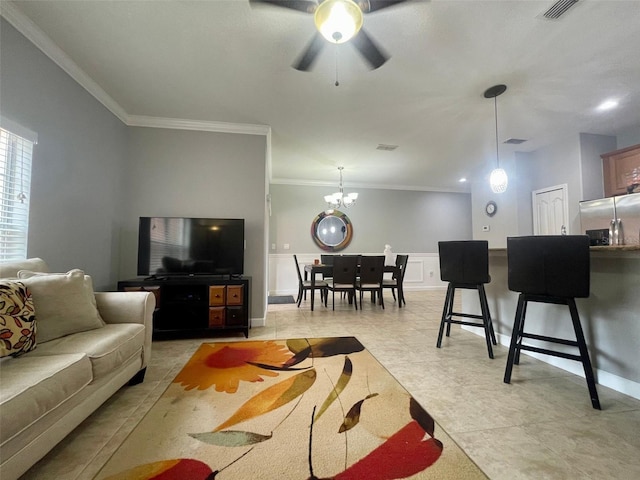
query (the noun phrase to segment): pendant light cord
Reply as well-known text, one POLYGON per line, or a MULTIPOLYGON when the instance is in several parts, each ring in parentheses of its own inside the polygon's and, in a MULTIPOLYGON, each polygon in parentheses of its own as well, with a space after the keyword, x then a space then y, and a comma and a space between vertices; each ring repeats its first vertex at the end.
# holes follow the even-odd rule
POLYGON ((338 73, 338 49, 339 47, 337 43, 335 45, 335 86, 337 87, 339 86, 338 73))
POLYGON ((497 102, 497 96, 498 95, 494 96, 494 101, 495 123, 495 131, 496 149, 497 167, 500 168, 499 157, 498 136, 498 123, 497 102))

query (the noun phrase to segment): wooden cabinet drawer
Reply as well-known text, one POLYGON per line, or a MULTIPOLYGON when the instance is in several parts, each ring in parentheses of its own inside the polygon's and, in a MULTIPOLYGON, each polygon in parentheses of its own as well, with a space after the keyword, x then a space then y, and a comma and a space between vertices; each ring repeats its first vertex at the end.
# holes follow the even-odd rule
POLYGON ((208 321, 209 328, 223 327, 225 324, 225 311, 226 311, 225 307, 210 307, 209 310, 209 323, 208 321))
POLYGON ((245 316, 243 307, 237 307, 233 306, 227 308, 226 317, 226 326, 239 326, 245 324, 245 316))
POLYGON ((216 285, 214 286, 209 286, 209 306, 222 306, 226 304, 225 291, 225 285, 216 285))
POLYGON ((227 285, 227 299, 226 304, 229 305, 239 306, 243 305, 243 285, 227 285))

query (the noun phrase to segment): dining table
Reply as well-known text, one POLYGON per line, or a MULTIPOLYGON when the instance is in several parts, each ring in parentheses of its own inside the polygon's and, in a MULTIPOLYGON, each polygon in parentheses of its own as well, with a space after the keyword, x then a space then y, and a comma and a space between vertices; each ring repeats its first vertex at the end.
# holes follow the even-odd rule
MULTIPOLYGON (((310 278, 311 286, 311 295, 310 308, 312 312, 314 309, 315 288, 316 276, 321 274, 325 277, 332 277, 333 271, 333 265, 318 263, 304 264, 304 280, 306 281, 310 278)), ((394 265, 385 265, 384 270, 385 274, 389 272, 394 273, 398 272, 398 267, 394 265)))

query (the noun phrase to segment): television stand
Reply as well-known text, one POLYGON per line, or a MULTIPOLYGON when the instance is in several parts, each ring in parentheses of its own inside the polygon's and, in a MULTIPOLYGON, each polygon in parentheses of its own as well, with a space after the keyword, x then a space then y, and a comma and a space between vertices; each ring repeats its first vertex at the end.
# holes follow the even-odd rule
POLYGON ((148 291, 154 293, 156 300, 156 308, 154 312, 153 331, 155 337, 190 336, 205 336, 219 333, 242 332, 248 339, 250 324, 250 289, 251 277, 235 278, 229 275, 195 275, 191 276, 155 276, 126 280, 118 282, 118 291, 148 291))

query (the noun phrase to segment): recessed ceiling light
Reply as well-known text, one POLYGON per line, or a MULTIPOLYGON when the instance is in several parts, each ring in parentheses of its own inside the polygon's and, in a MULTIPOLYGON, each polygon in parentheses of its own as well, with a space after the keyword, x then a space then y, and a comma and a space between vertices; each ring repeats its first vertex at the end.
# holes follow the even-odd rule
POLYGON ((463 177, 458 180, 460 181, 458 182, 463 183, 467 181, 467 179, 463 177))
POLYGON ((616 100, 607 100, 600 104, 597 108, 597 110, 602 111, 604 111, 612 109, 618 106, 618 101, 616 100))

